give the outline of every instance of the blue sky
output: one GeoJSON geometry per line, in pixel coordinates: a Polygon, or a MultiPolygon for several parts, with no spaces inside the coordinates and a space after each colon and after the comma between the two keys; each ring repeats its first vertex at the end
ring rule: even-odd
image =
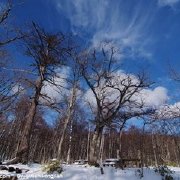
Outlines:
{"type": "Polygon", "coordinates": [[[170,88],[171,81],[168,77],[168,64],[169,62],[177,68],[180,64],[180,53],[179,49],[180,45],[180,38],[179,34],[180,30],[180,0],[99,0],[26,0],[23,2],[16,0],[12,15],[16,26],[27,24],[32,20],[38,22],[45,28],[51,31],[55,30],[76,35],[80,38],[85,46],[95,46],[99,43],[105,40],[113,42],[118,48],[120,52],[120,58],[124,64],[128,64],[127,68],[131,71],[140,67],[147,68],[151,77],[151,79],[160,85],[170,88]]]}
{"type": "MultiPolygon", "coordinates": [[[[86,47],[95,47],[103,41],[110,41],[113,45],[119,49],[119,60],[123,62],[126,71],[134,72],[142,68],[146,69],[151,79],[155,82],[155,86],[162,86],[167,88],[170,99],[174,99],[178,102],[179,96],[177,88],[175,84],[169,77],[168,73],[169,67],[169,63],[178,69],[180,65],[180,34],[180,0],[23,0],[14,0],[14,7],[11,15],[15,26],[24,26],[32,21],[37,22],[49,31],[61,31],[65,33],[71,33],[79,38],[82,45],[86,47]]],[[[22,65],[23,59],[24,58],[20,53],[16,52],[17,65],[22,65]]],[[[14,52],[15,47],[13,47],[14,52]]]]}

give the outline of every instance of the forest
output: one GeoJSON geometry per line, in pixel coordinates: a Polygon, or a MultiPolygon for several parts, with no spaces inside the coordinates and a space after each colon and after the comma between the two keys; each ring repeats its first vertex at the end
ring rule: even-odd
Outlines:
{"type": "MultiPolygon", "coordinates": [[[[86,47],[77,36],[54,31],[49,31],[38,23],[34,21],[30,21],[22,27],[14,27],[12,23],[14,19],[11,15],[13,8],[16,8],[11,1],[7,1],[3,8],[0,8],[0,162],[6,161],[9,164],[36,162],[41,164],[46,163],[55,158],[62,163],[70,164],[77,160],[81,159],[88,160],[88,164],[96,166],[106,159],[114,158],[131,159],[136,158],[140,160],[142,167],[165,165],[172,166],[180,166],[180,105],[177,99],[173,103],[165,99],[159,103],[158,96],[152,97],[153,92],[162,90],[144,67],[135,72],[123,70],[124,66],[123,62],[119,60],[119,49],[110,42],[102,42],[96,47],[86,47]],[[19,51],[21,60],[16,63],[15,56],[12,52],[19,51]]],[[[180,81],[180,75],[178,71],[174,69],[174,65],[171,64],[167,73],[172,82],[178,86],[180,81]]]]}

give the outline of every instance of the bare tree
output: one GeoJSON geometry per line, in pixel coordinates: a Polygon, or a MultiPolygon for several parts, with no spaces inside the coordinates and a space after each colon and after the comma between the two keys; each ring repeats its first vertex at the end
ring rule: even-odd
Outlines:
{"type": "MultiPolygon", "coordinates": [[[[72,126],[73,114],[75,109],[75,105],[77,100],[79,83],[79,71],[76,66],[73,70],[72,74],[71,85],[72,86],[70,90],[69,98],[68,99],[67,112],[66,112],[64,124],[62,130],[63,128],[62,133],[58,147],[58,155],[57,153],[58,159],[61,159],[61,155],[63,140],[64,142],[65,133],[67,130],[67,129],[69,122],[72,130],[72,126]]],[[[71,144],[70,146],[69,144],[68,154],[69,158],[68,156],[67,158],[69,164],[70,158],[71,144]]],[[[71,138],[72,138],[70,134],[70,144],[71,142],[71,138]]],[[[58,110],[60,109],[55,108],[60,112],[62,112],[58,110]]]]}
{"type": "MultiPolygon", "coordinates": [[[[130,107],[136,107],[138,103],[135,96],[138,96],[141,90],[149,86],[149,84],[144,74],[136,76],[129,74],[125,74],[117,71],[118,69],[118,65],[114,57],[116,53],[114,47],[109,50],[102,49],[102,53],[94,51],[89,53],[84,54],[80,64],[82,70],[82,74],[88,86],[94,95],[96,107],[95,118],[94,122],[95,124],[95,129],[93,134],[93,138],[90,146],[89,163],[94,165],[98,160],[102,134],[105,126],[109,126],[113,121],[119,112],[123,112],[124,109],[127,113],[129,108],[132,110],[130,107]]],[[[131,119],[133,117],[133,113],[130,116],[131,119]]]]}
{"type": "Polygon", "coordinates": [[[62,68],[63,64],[65,64],[65,61],[70,54],[72,49],[69,45],[67,40],[63,34],[52,34],[46,32],[36,24],[32,22],[32,28],[28,35],[23,38],[26,49],[26,53],[33,61],[32,66],[34,67],[33,72],[35,72],[36,76],[30,79],[26,79],[33,88],[33,94],[31,98],[31,102],[28,113],[25,118],[25,123],[20,140],[19,147],[15,158],[8,163],[13,163],[19,161],[25,163],[28,161],[28,153],[29,147],[30,135],[36,112],[37,107],[40,103],[40,98],[51,99],[46,94],[42,94],[42,89],[45,82],[47,82],[52,85],[56,85],[55,78],[57,75],[57,68],[62,68]]]}

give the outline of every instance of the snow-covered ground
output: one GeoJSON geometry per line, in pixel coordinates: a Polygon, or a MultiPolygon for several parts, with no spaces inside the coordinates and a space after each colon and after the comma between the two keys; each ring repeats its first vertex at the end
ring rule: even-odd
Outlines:
{"type": "MultiPolygon", "coordinates": [[[[137,168],[131,168],[123,170],[119,169],[116,169],[112,167],[105,167],[104,169],[104,173],[102,176],[99,168],[92,167],[81,165],[64,165],[63,168],[64,169],[63,173],[59,175],[57,174],[48,174],[42,171],[42,165],[36,164],[27,165],[17,164],[18,165],[13,165],[13,167],[17,167],[23,170],[23,174],[17,174],[18,179],[25,179],[34,180],[32,179],[39,180],[49,179],[72,180],[138,180],[140,179],[137,174],[136,172],[137,168]],[[26,172],[24,172],[28,169],[30,171],[26,172]]],[[[144,176],[141,180],[159,180],[163,179],[159,176],[161,175],[156,174],[152,168],[144,168],[144,176]]],[[[176,167],[170,167],[174,172],[173,176],[175,180],[180,180],[180,168],[176,167]]],[[[15,173],[10,173],[7,171],[1,170],[0,173],[1,178],[3,174],[5,176],[15,175],[15,173]]]]}

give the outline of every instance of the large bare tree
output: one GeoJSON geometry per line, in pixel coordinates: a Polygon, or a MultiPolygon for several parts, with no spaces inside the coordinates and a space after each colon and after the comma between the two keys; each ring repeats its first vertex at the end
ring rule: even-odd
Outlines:
{"type": "Polygon", "coordinates": [[[119,71],[118,63],[115,59],[116,52],[114,48],[103,49],[103,47],[102,51],[94,51],[86,52],[81,56],[83,57],[80,62],[80,65],[82,70],[82,74],[87,84],[93,95],[95,102],[96,109],[95,112],[95,117],[94,121],[95,127],[91,144],[90,146],[89,161],[90,164],[95,164],[99,159],[99,153],[101,141],[103,130],[105,126],[109,126],[117,116],[119,112],[119,116],[126,119],[126,120],[138,115],[135,113],[141,102],[136,99],[142,89],[147,87],[150,85],[144,73],[140,75],[135,76],[131,74],[126,74],[119,71]]]}
{"type": "Polygon", "coordinates": [[[69,45],[68,41],[63,34],[57,33],[56,34],[46,32],[36,24],[32,22],[32,27],[28,34],[23,38],[23,43],[24,41],[26,51],[26,55],[32,59],[32,63],[31,66],[33,67],[32,74],[29,78],[30,79],[26,78],[26,80],[33,89],[32,93],[31,102],[27,115],[25,117],[25,122],[20,139],[20,141],[16,156],[13,160],[8,163],[20,162],[27,163],[28,159],[29,142],[30,138],[31,130],[36,112],[37,107],[40,103],[43,98],[50,99],[47,94],[42,94],[42,89],[45,82],[53,85],[57,85],[55,80],[58,75],[57,70],[59,71],[66,62],[70,54],[72,49],[69,45]]]}

